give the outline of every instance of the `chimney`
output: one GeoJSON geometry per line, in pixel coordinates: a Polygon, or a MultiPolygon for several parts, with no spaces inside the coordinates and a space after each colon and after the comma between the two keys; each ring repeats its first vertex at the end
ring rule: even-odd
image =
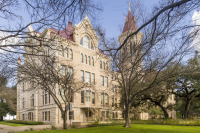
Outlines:
{"type": "Polygon", "coordinates": [[[68,22],[68,27],[72,27],[72,22],[68,22]]]}

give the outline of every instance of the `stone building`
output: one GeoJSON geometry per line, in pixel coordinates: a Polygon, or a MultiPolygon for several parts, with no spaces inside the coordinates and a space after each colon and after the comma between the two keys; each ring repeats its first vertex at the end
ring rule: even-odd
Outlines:
{"type": "MultiPolygon", "coordinates": [[[[65,71],[69,71],[75,74],[75,77],[89,83],[94,84],[96,91],[91,88],[85,88],[78,92],[74,93],[73,99],[71,103],[72,108],[67,113],[67,122],[77,123],[84,123],[93,122],[97,114],[99,121],[105,121],[111,119],[123,119],[122,111],[114,106],[112,105],[117,105],[120,101],[120,95],[118,92],[119,89],[117,80],[119,73],[110,70],[110,64],[111,58],[104,53],[99,48],[98,44],[99,38],[94,30],[92,25],[89,19],[86,14],[86,17],[77,25],[70,22],[68,23],[68,27],[60,31],[59,31],[52,27],[51,28],[47,28],[41,33],[34,31],[30,25],[28,28],[28,32],[37,36],[37,37],[50,39],[61,40],[59,43],[54,41],[50,43],[55,43],[61,47],[60,51],[56,54],[59,61],[60,68],[65,71]]],[[[38,121],[42,121],[47,124],[62,125],[61,113],[59,109],[56,105],[53,99],[49,94],[38,87],[35,89],[31,89],[31,82],[20,82],[17,86],[17,115],[16,119],[21,120],[38,121]]],[[[137,26],[134,18],[129,11],[129,13],[126,19],[123,31],[119,38],[119,42],[122,43],[125,36],[137,30],[137,26]]],[[[139,31],[138,35],[137,35],[139,39],[137,43],[141,43],[143,35],[139,31]]],[[[144,112],[145,113],[141,113],[141,119],[148,119],[148,114],[144,112]]],[[[19,67],[21,64],[21,60],[19,57],[18,61],[19,67]]],[[[24,62],[28,56],[24,55],[24,62]]]]}
{"type": "MultiPolygon", "coordinates": [[[[116,105],[119,103],[120,97],[118,93],[117,76],[119,73],[110,70],[110,62],[111,58],[108,56],[98,48],[98,44],[99,38],[93,28],[91,23],[89,19],[86,14],[86,17],[77,25],[70,22],[68,23],[68,27],[60,31],[57,30],[52,27],[51,28],[47,28],[41,33],[35,32],[31,26],[28,27],[28,33],[34,34],[38,37],[59,40],[59,42],[54,42],[61,47],[61,50],[57,51],[57,56],[61,70],[70,71],[75,74],[75,78],[83,80],[89,83],[94,84],[96,91],[91,88],[85,88],[78,92],[74,93],[73,99],[71,103],[72,108],[67,114],[67,122],[77,123],[75,122],[84,123],[93,122],[95,118],[95,112],[98,112],[97,115],[100,121],[105,121],[111,119],[122,119],[122,111],[116,108],[112,105],[116,105]]],[[[49,94],[38,87],[35,89],[31,89],[31,83],[27,82],[20,82],[17,86],[17,118],[15,118],[19,120],[42,121],[48,124],[61,125],[62,123],[61,113],[55,103],[53,99],[49,94]]],[[[26,62],[26,59],[30,56],[24,55],[24,62],[26,62]]],[[[18,62],[20,68],[21,63],[21,59],[19,57],[18,62]]],[[[46,48],[40,48],[44,51],[46,48]]]]}

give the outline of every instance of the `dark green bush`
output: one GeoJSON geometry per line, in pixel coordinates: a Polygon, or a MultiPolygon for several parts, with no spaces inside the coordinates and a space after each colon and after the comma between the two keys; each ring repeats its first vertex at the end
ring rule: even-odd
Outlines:
{"type": "Polygon", "coordinates": [[[16,120],[5,120],[5,122],[12,123],[20,124],[31,125],[42,125],[43,123],[44,122],[36,121],[30,121],[16,120]]]}

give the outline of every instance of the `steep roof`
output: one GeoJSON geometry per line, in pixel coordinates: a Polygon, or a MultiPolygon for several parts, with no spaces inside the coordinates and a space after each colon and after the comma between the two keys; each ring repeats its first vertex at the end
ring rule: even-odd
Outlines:
{"type": "Polygon", "coordinates": [[[126,19],[124,27],[122,33],[126,32],[127,31],[136,31],[138,28],[136,24],[135,17],[134,15],[133,17],[130,11],[129,12],[127,17],[126,15],[126,19]]]}
{"type": "Polygon", "coordinates": [[[54,27],[48,28],[56,32],[56,34],[62,37],[74,42],[73,37],[73,31],[72,26],[72,22],[68,22],[68,27],[67,27],[64,29],[60,31],[56,30],[58,29],[52,28],[54,27]]]}

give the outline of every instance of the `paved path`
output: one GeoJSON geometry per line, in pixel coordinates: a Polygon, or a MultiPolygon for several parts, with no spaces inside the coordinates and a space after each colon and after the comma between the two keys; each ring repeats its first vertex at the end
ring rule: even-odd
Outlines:
{"type": "Polygon", "coordinates": [[[29,126],[31,125],[27,126],[16,126],[16,127],[5,125],[0,124],[0,133],[16,132],[21,132],[26,130],[30,130],[31,127],[33,130],[40,130],[48,128],[51,128],[51,125],[33,125],[29,126]]]}

